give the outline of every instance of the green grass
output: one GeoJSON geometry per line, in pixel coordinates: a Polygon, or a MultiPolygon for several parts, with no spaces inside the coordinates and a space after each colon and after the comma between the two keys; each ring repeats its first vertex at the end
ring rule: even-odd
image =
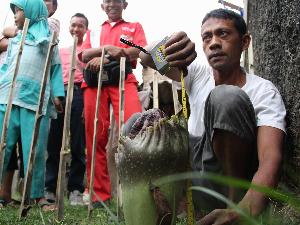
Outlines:
{"type": "MultiPolygon", "coordinates": [[[[87,216],[87,206],[70,206],[66,200],[65,209],[65,217],[63,221],[58,221],[56,212],[42,212],[38,206],[35,206],[28,211],[27,217],[21,220],[18,219],[19,208],[14,206],[8,206],[0,210],[0,225],[16,225],[20,224],[25,225],[78,225],[86,225],[90,224],[101,225],[117,225],[113,220],[107,210],[103,208],[93,210],[92,215],[91,221],[88,221],[87,216]]],[[[111,204],[109,207],[112,213],[116,214],[115,205],[111,204]]],[[[177,223],[177,225],[184,225],[186,224],[185,220],[182,220],[177,223]]],[[[125,223],[121,221],[119,225],[125,225],[125,223]]]]}
{"type": "MultiPolygon", "coordinates": [[[[0,209],[0,225],[16,225],[20,224],[29,225],[83,225],[87,224],[112,225],[125,225],[124,220],[118,223],[115,219],[116,211],[116,206],[115,201],[111,203],[108,209],[103,208],[95,209],[92,214],[90,222],[87,218],[87,206],[76,207],[70,206],[67,200],[65,202],[65,216],[63,221],[58,221],[57,218],[56,212],[50,212],[44,213],[38,206],[34,206],[28,213],[27,217],[21,220],[18,219],[19,208],[17,207],[9,206],[3,209],[0,209]]],[[[277,189],[270,189],[253,185],[246,181],[225,177],[221,177],[216,175],[208,174],[205,177],[221,184],[248,189],[250,187],[267,195],[271,199],[271,203],[269,206],[261,216],[254,218],[245,215],[245,222],[240,224],[263,225],[300,225],[300,199],[297,195],[290,193],[284,188],[280,187],[277,189]]],[[[191,173],[185,173],[163,178],[156,181],[156,185],[171,182],[178,180],[182,180],[194,178],[199,178],[199,174],[191,173]]],[[[195,187],[192,189],[204,192],[217,198],[225,202],[238,211],[240,210],[227,199],[221,196],[217,193],[211,190],[199,187],[195,187]]],[[[186,220],[182,219],[175,224],[177,225],[186,225],[186,220]]]]}
{"type": "MultiPolygon", "coordinates": [[[[68,205],[68,203],[66,200],[65,209],[65,218],[62,222],[57,221],[56,216],[57,218],[56,212],[42,212],[38,206],[34,206],[28,213],[27,217],[21,220],[18,220],[19,207],[9,206],[3,209],[0,209],[0,225],[44,225],[86,225],[90,224],[101,225],[117,225],[110,216],[110,214],[103,208],[99,209],[95,209],[92,214],[92,218],[90,222],[88,221],[87,216],[87,206],[78,206],[76,207],[68,205]]],[[[263,215],[256,219],[259,225],[299,225],[300,217],[299,213],[291,208],[287,205],[283,205],[273,202],[265,212],[263,215]]],[[[116,214],[115,205],[111,204],[109,207],[112,213],[116,214]]],[[[177,225],[186,225],[186,220],[182,219],[175,224],[177,225]]],[[[121,221],[118,225],[125,225],[125,223],[121,221]]]]}
{"type": "MultiPolygon", "coordinates": [[[[62,222],[57,221],[56,216],[56,212],[52,212],[42,213],[40,209],[36,205],[28,212],[28,216],[20,221],[18,219],[19,208],[9,206],[5,208],[0,210],[0,225],[45,225],[86,225],[90,224],[101,225],[117,225],[112,220],[108,212],[104,209],[95,209],[93,212],[91,221],[89,222],[87,218],[87,207],[77,207],[69,206],[67,203],[65,206],[65,218],[62,222]]],[[[260,225],[299,225],[300,218],[299,217],[299,212],[291,211],[291,209],[286,206],[284,207],[272,204],[258,220],[260,225]]],[[[182,219],[181,221],[178,221],[176,225],[186,225],[186,220],[182,219]]],[[[115,210],[114,206],[110,206],[110,208],[115,214],[115,210]]],[[[119,225],[125,225],[125,222],[120,222],[119,225]]]]}
{"type": "Polygon", "coordinates": [[[5,208],[0,210],[0,225],[14,225],[18,224],[39,225],[45,224],[61,225],[74,225],[97,224],[113,224],[108,213],[107,213],[105,209],[95,209],[93,212],[91,221],[89,222],[87,218],[87,207],[81,206],[74,207],[66,204],[65,207],[65,218],[62,222],[57,221],[57,217],[56,212],[42,212],[38,206],[34,206],[28,213],[27,217],[21,220],[18,219],[19,208],[9,206],[5,208]]]}

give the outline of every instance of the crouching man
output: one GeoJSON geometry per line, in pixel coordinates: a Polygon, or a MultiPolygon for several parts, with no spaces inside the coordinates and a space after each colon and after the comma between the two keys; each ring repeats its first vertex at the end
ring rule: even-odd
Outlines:
{"type": "MultiPolygon", "coordinates": [[[[248,48],[251,39],[247,29],[246,24],[242,17],[233,11],[222,9],[217,9],[208,13],[202,21],[201,34],[203,45],[203,50],[210,66],[203,65],[196,61],[195,45],[183,31],[171,36],[167,42],[165,48],[166,59],[169,63],[170,69],[165,75],[180,82],[180,72],[184,72],[186,89],[189,96],[191,111],[188,123],[192,147],[192,161],[193,169],[201,173],[208,172],[249,180],[254,184],[272,188],[277,186],[282,156],[282,149],[285,132],[285,120],[286,110],[279,92],[271,82],[253,74],[248,74],[240,65],[240,59],[242,52],[248,48]]],[[[194,180],[194,185],[210,188],[222,194],[239,205],[243,209],[254,216],[260,214],[268,203],[268,198],[263,194],[252,189],[248,189],[244,192],[236,188],[218,185],[208,180],[194,180]]],[[[237,212],[215,199],[200,192],[194,192],[193,198],[196,208],[206,212],[200,223],[201,225],[220,224],[231,224],[239,220],[240,216],[237,212]]],[[[152,58],[141,51],[140,56],[143,63],[155,68],[152,58]]]]}

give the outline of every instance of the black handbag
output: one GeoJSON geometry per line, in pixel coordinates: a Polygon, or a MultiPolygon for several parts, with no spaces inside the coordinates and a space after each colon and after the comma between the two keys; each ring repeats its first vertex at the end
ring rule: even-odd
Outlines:
{"type": "MultiPolygon", "coordinates": [[[[113,85],[117,86],[119,85],[120,73],[120,63],[114,60],[109,63],[104,65],[103,68],[102,81],[102,85],[113,85]]],[[[99,72],[95,73],[88,69],[84,69],[83,73],[86,84],[90,87],[97,87],[98,83],[98,76],[99,72]]],[[[125,79],[127,79],[128,74],[132,73],[132,70],[130,62],[126,62],[125,71],[125,79]]]]}

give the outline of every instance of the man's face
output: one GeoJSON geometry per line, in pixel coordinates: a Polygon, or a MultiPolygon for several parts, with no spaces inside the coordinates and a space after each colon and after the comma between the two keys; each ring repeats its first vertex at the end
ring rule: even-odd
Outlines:
{"type": "Polygon", "coordinates": [[[202,26],[201,33],[203,44],[203,50],[206,56],[209,63],[214,69],[221,70],[232,66],[233,65],[240,65],[240,57],[243,50],[247,47],[243,41],[244,37],[240,37],[240,35],[234,25],[234,23],[232,20],[228,19],[209,18],[202,26]]]}
{"type": "Polygon", "coordinates": [[[78,37],[79,40],[82,40],[87,30],[86,21],[85,19],[81,17],[76,17],[76,16],[71,18],[69,29],[71,35],[74,36],[74,35],[78,37]]]}
{"type": "Polygon", "coordinates": [[[107,14],[108,18],[111,22],[115,22],[122,18],[122,14],[123,10],[127,8],[128,3],[123,0],[103,0],[103,2],[101,5],[102,10],[107,14]]]}

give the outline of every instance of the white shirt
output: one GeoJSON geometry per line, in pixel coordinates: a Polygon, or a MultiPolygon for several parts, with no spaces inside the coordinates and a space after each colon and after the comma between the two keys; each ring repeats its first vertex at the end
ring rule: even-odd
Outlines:
{"type": "MultiPolygon", "coordinates": [[[[281,96],[278,90],[273,83],[258,76],[246,73],[246,83],[241,89],[246,92],[252,102],[256,116],[257,126],[268,126],[277,128],[285,132],[286,121],[285,123],[286,110],[281,96]]],[[[186,90],[189,96],[189,100],[191,113],[188,123],[189,133],[195,136],[201,136],[204,131],[204,110],[205,102],[211,90],[215,88],[215,83],[212,68],[206,65],[201,64],[195,60],[188,68],[188,74],[185,78],[185,82],[186,90]]]]}

